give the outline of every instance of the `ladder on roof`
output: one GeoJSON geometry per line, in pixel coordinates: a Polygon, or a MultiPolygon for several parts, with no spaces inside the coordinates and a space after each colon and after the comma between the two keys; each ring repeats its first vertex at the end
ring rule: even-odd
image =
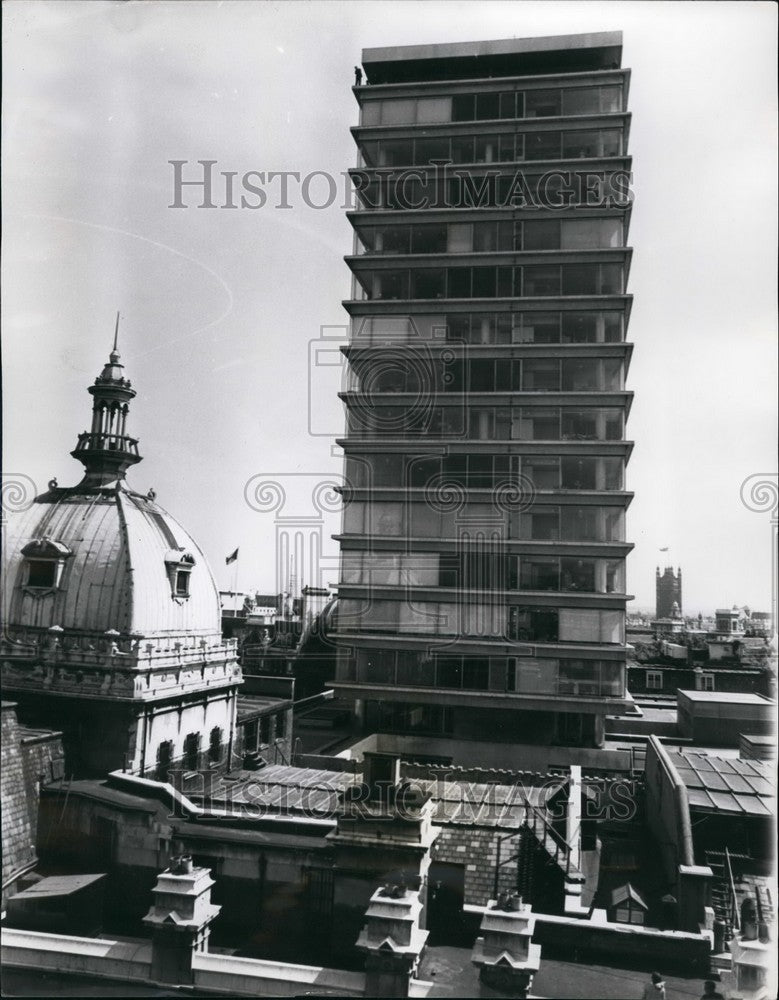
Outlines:
{"type": "Polygon", "coordinates": [[[741,870],[744,862],[751,862],[752,858],[748,855],[737,853],[730,853],[726,847],[723,851],[707,850],[705,856],[707,866],[711,868],[713,875],[711,890],[712,907],[715,914],[715,919],[725,924],[725,941],[730,940],[735,932],[740,928],[739,913],[739,899],[735,883],[742,884],[741,870]],[[734,875],[734,862],[736,873],[734,875]]]}

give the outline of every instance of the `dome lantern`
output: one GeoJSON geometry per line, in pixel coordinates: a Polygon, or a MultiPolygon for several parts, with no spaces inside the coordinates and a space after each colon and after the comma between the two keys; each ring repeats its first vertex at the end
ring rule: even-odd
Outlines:
{"type": "Polygon", "coordinates": [[[126,434],[126,424],[130,402],[136,395],[130,381],[124,377],[124,367],[120,362],[118,346],[119,313],[117,312],[114,342],[109,358],[102,371],[88,391],[93,397],[93,409],[91,430],[79,434],[77,444],[71,455],[81,461],[87,471],[80,486],[99,487],[114,484],[124,479],[127,469],[141,460],[138,450],[138,440],[126,434]]]}

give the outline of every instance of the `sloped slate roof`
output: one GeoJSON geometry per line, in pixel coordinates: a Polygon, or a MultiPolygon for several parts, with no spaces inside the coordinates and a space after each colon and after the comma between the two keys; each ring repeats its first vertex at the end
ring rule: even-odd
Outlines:
{"type": "Polygon", "coordinates": [[[687,788],[690,807],[700,810],[759,816],[769,816],[773,814],[774,789],[771,769],[762,761],[720,757],[689,752],[672,757],[675,768],[687,788]]]}

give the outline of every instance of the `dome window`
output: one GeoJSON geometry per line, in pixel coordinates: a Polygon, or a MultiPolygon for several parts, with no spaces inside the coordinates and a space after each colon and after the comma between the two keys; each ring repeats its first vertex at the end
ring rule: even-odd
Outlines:
{"type": "Polygon", "coordinates": [[[23,587],[37,593],[53,590],[59,587],[66,560],[72,554],[70,549],[63,544],[45,537],[28,543],[21,551],[24,558],[24,566],[23,587]]]}
{"type": "Polygon", "coordinates": [[[166,569],[171,587],[171,595],[173,599],[178,601],[187,600],[190,596],[190,580],[192,570],[195,564],[195,560],[191,553],[183,550],[170,550],[165,558],[166,569]]]}

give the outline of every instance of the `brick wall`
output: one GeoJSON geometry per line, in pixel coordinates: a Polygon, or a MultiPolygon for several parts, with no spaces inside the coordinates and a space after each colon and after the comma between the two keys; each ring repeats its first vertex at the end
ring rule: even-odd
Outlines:
{"type": "Polygon", "coordinates": [[[65,757],[61,732],[46,732],[30,733],[22,728],[21,735],[21,750],[28,814],[33,844],[37,843],[37,837],[39,805],[39,787],[63,778],[65,773],[65,757]]]}
{"type": "Polygon", "coordinates": [[[30,819],[30,809],[28,805],[28,788],[26,784],[19,729],[13,703],[3,703],[1,712],[2,720],[2,747],[0,763],[0,792],[2,800],[2,881],[3,887],[18,872],[35,860],[34,842],[30,819]]]}
{"type": "MultiPolygon", "coordinates": [[[[466,904],[485,905],[494,893],[495,868],[497,859],[497,835],[495,829],[481,829],[473,827],[451,825],[442,827],[439,835],[433,845],[431,856],[433,860],[464,865],[464,900],[466,904]]],[[[501,866],[499,874],[499,891],[514,890],[516,883],[516,862],[512,860],[501,866]]],[[[504,859],[515,852],[506,847],[503,853],[504,859]]]]}

